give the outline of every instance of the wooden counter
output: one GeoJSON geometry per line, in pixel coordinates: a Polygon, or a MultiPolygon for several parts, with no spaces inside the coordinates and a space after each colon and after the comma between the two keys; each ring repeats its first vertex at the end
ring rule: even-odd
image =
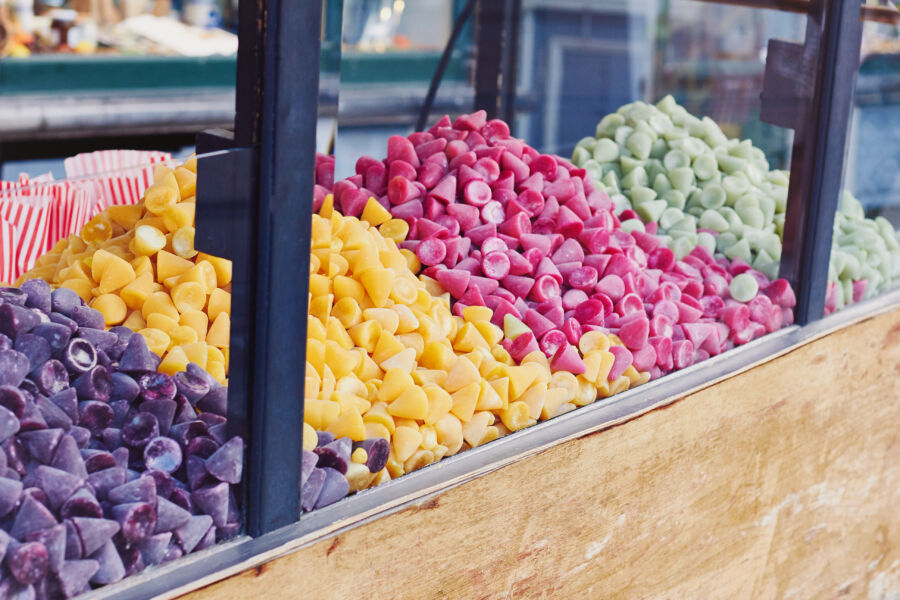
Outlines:
{"type": "Polygon", "coordinates": [[[414,506],[357,527],[185,596],[189,600],[339,598],[391,599],[656,598],[750,599],[779,598],[900,598],[900,310],[844,328],[662,408],[606,430],[573,440],[447,491],[414,506]]]}

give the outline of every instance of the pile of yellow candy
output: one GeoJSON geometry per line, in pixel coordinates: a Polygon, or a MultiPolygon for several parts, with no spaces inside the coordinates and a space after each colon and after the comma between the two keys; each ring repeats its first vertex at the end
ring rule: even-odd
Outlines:
{"type": "Polygon", "coordinates": [[[414,276],[415,256],[378,231],[402,229],[376,201],[370,200],[362,221],[336,213],[328,197],[319,215],[313,215],[304,426],[304,448],[315,448],[317,429],[358,441],[374,437],[388,438],[392,447],[386,470],[374,478],[373,484],[402,475],[470,447],[474,447],[597,399],[597,386],[584,376],[563,372],[552,373],[543,352],[532,352],[517,366],[500,344],[504,332],[490,322],[492,310],[475,306],[464,309],[462,318],[451,314],[448,296],[431,280],[414,276]]]}
{"type": "Polygon", "coordinates": [[[194,248],[194,228],[196,177],[196,160],[191,159],[174,169],[164,166],[155,167],[153,184],[146,190],[141,204],[109,207],[87,223],[79,234],[62,240],[49,252],[39,258],[34,268],[19,280],[42,278],[55,287],[68,287],[80,295],[89,305],[102,313],[107,326],[127,326],[143,335],[151,349],[163,359],[158,370],[171,374],[184,370],[188,362],[196,362],[224,384],[226,380],[230,331],[230,287],[232,268],[230,261],[197,252],[194,248]]]}

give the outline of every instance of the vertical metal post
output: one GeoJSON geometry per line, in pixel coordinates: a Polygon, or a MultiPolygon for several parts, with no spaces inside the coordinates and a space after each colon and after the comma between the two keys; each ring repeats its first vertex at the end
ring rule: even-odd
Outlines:
{"type": "Polygon", "coordinates": [[[504,0],[506,6],[504,24],[504,35],[503,58],[500,111],[500,117],[509,124],[511,131],[514,135],[517,86],[519,40],[520,35],[522,0],[504,0]]]}
{"type": "Polygon", "coordinates": [[[322,1],[241,0],[235,132],[204,132],[197,139],[198,151],[231,150],[199,161],[197,240],[199,248],[234,260],[231,375],[229,390],[229,426],[235,433],[245,435],[248,441],[244,498],[247,532],[255,537],[299,520],[300,479],[310,243],[322,13],[322,1]]]}
{"type": "Polygon", "coordinates": [[[805,324],[823,317],[834,221],[841,189],[846,144],[860,58],[862,28],[860,0],[813,0],[810,4],[807,44],[817,43],[816,76],[811,100],[798,122],[793,151],[781,267],[781,274],[791,281],[797,291],[796,323],[805,324]]]}
{"type": "Polygon", "coordinates": [[[322,1],[267,0],[263,14],[264,24],[263,62],[259,126],[259,178],[256,283],[256,313],[253,350],[255,354],[250,451],[248,469],[250,489],[248,527],[250,535],[259,535],[296,521],[299,517],[300,470],[302,434],[309,262],[322,13],[322,1]]]}
{"type": "Polygon", "coordinates": [[[476,58],[474,110],[486,110],[488,119],[496,118],[499,114],[501,77],[503,53],[503,31],[506,0],[478,0],[475,11],[475,32],[476,58]]]}

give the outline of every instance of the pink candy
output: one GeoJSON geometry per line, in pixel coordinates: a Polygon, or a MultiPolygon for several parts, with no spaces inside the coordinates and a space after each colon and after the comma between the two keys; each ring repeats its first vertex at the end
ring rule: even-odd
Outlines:
{"type": "MultiPolygon", "coordinates": [[[[541,153],[509,135],[509,128],[500,120],[487,121],[482,111],[452,120],[445,116],[426,132],[389,138],[385,162],[363,156],[356,164],[357,176],[334,184],[335,203],[348,215],[359,216],[371,195],[410,226],[409,240],[403,243],[450,294],[457,306],[486,305],[494,310],[494,321],[500,325],[506,313],[522,319],[531,330],[506,346],[515,360],[538,348],[550,358],[552,368],[581,374],[585,368],[576,347],[583,332],[601,329],[617,335],[624,345],[610,347],[615,359],[609,380],[615,380],[630,366],[658,376],[739,345],[793,321],[794,292],[785,280],[771,281],[741,260],[716,259],[700,245],[681,261],[658,240],[652,223],[643,231],[624,232],[619,221],[638,216],[627,210],[618,218],[611,199],[592,184],[585,171],[574,167],[568,160],[541,153]],[[733,276],[746,272],[758,282],[760,293],[747,304],[731,301],[728,288],[733,276]]],[[[854,285],[854,296],[864,296],[864,284],[854,285]]]]}

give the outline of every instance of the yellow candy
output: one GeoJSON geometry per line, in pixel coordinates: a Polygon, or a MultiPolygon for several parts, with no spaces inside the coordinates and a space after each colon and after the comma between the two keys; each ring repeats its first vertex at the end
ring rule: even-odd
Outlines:
{"type": "Polygon", "coordinates": [[[106,211],[107,215],[112,222],[126,230],[134,229],[136,223],[143,215],[144,207],[139,203],[134,205],[116,205],[108,207],[106,211]]]}
{"type": "Polygon", "coordinates": [[[194,282],[186,282],[175,285],[171,291],[171,297],[174,304],[179,313],[191,310],[199,310],[203,309],[207,299],[204,288],[201,284],[194,282]]]}
{"type": "Polygon", "coordinates": [[[232,279],[232,261],[222,258],[209,255],[201,252],[197,255],[196,260],[209,262],[214,269],[218,285],[225,287],[230,284],[232,279]]]}
{"type": "Polygon", "coordinates": [[[399,219],[391,219],[378,227],[380,233],[386,238],[390,239],[399,244],[401,242],[405,240],[409,230],[409,225],[405,220],[399,219]]]}
{"type": "Polygon", "coordinates": [[[302,441],[302,446],[304,450],[312,451],[317,445],[318,437],[316,430],[308,423],[304,422],[303,426],[302,441]]]}
{"type": "Polygon", "coordinates": [[[171,242],[174,253],[181,257],[188,259],[194,257],[198,252],[194,247],[195,230],[193,226],[184,226],[173,232],[171,242]]]}
{"type": "Polygon", "coordinates": [[[417,386],[413,386],[405,389],[388,407],[389,412],[392,416],[412,419],[424,419],[428,414],[428,399],[423,389],[417,386]]]}
{"type": "Polygon", "coordinates": [[[208,330],[206,338],[206,342],[212,346],[220,348],[226,348],[230,346],[230,316],[226,313],[220,313],[208,330]]]}
{"type": "Polygon", "coordinates": [[[158,282],[163,283],[165,280],[182,274],[194,266],[194,263],[164,250],[160,250],[156,256],[156,274],[158,282]]]}
{"type": "Polygon", "coordinates": [[[369,198],[361,216],[361,220],[368,222],[372,225],[377,226],[391,220],[391,213],[386,209],[374,198],[369,198]]]}
{"type": "Polygon", "coordinates": [[[168,208],[163,215],[164,224],[167,230],[173,233],[184,227],[192,226],[195,219],[196,204],[189,202],[181,202],[168,208]]]}
{"type": "Polygon", "coordinates": [[[179,313],[168,294],[160,291],[152,293],[142,305],[141,313],[146,320],[151,313],[158,312],[176,320],[180,317],[179,313]]]}
{"type": "Polygon", "coordinates": [[[209,318],[206,313],[200,310],[187,310],[182,312],[178,321],[180,325],[184,325],[190,327],[196,331],[199,339],[205,339],[207,335],[209,318]]]}
{"type": "Polygon", "coordinates": [[[159,365],[158,370],[171,376],[180,371],[184,371],[187,367],[189,360],[185,352],[181,347],[175,346],[167,353],[159,365]]]}
{"type": "Polygon", "coordinates": [[[137,227],[135,231],[135,236],[133,242],[133,248],[135,253],[141,255],[152,255],[158,252],[164,248],[166,244],[166,239],[165,235],[161,230],[154,226],[145,224],[137,227]]]}
{"type": "Polygon", "coordinates": [[[392,449],[398,461],[403,462],[410,458],[419,447],[422,440],[422,435],[416,428],[408,427],[398,427],[393,434],[393,440],[392,449]]]}
{"type": "Polygon", "coordinates": [[[170,340],[169,336],[164,332],[160,330],[151,328],[140,329],[137,333],[138,333],[144,337],[149,349],[160,357],[165,353],[169,346],[170,340]]]}
{"type": "Polygon", "coordinates": [[[113,294],[103,294],[95,299],[91,304],[92,308],[100,311],[103,316],[106,325],[111,326],[120,324],[127,317],[128,308],[125,303],[120,297],[113,294]]]}
{"type": "MultiPolygon", "coordinates": [[[[179,190],[179,194],[181,198],[188,198],[196,195],[196,182],[197,181],[196,166],[193,171],[183,166],[174,168],[174,175],[176,179],[179,190]]],[[[196,163],[196,159],[194,159],[194,164],[196,163]]]]}
{"type": "Polygon", "coordinates": [[[396,275],[392,270],[384,268],[372,267],[362,272],[360,275],[361,282],[365,288],[369,296],[376,307],[384,307],[393,288],[396,275]]]}

